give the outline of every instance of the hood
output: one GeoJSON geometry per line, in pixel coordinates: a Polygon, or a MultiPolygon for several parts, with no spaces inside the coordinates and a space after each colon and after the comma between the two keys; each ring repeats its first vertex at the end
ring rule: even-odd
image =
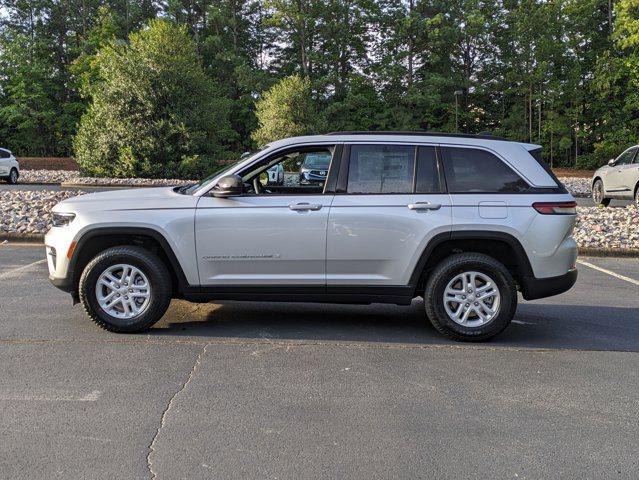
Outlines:
{"type": "Polygon", "coordinates": [[[176,192],[174,187],[155,187],[151,188],[136,188],[93,193],[72,197],[59,203],[53,208],[53,212],[72,211],[70,212],[96,210],[117,210],[121,211],[132,210],[147,210],[173,208],[184,208],[195,207],[199,198],[188,195],[184,195],[176,192]]]}

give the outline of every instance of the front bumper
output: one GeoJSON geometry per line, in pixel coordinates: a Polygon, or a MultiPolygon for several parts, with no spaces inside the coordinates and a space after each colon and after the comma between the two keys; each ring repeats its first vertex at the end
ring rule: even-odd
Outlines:
{"type": "Polygon", "coordinates": [[[49,275],[49,279],[52,284],[59,289],[65,292],[70,293],[74,293],[72,278],[70,277],[60,278],[49,275]]]}
{"type": "Polygon", "coordinates": [[[567,291],[574,285],[577,279],[578,273],[577,268],[569,270],[565,275],[547,278],[525,277],[521,278],[521,289],[524,299],[529,300],[533,300],[558,295],[567,291]]]}
{"type": "Polygon", "coordinates": [[[72,231],[67,228],[58,228],[54,227],[49,230],[45,237],[45,241],[49,279],[52,284],[58,288],[66,292],[73,293],[73,270],[68,255],[73,243],[74,236],[72,231]]]}

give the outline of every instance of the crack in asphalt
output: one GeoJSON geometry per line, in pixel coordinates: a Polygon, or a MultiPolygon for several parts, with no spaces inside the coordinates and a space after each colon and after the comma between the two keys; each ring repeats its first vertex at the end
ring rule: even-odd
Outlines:
{"type": "Polygon", "coordinates": [[[159,426],[148,448],[147,461],[147,467],[151,476],[151,479],[157,479],[157,471],[154,470],[152,457],[156,452],[156,443],[162,430],[165,426],[167,418],[175,400],[188,386],[192,380],[201,362],[201,360],[206,351],[209,344],[205,344],[198,354],[194,363],[186,379],[175,393],[171,397],[162,413],[159,426]]]}

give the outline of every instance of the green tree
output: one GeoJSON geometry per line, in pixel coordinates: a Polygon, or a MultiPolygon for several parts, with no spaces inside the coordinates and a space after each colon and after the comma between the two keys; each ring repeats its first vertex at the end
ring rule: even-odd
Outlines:
{"type": "Polygon", "coordinates": [[[309,79],[294,75],[283,79],[263,94],[262,98],[257,102],[256,111],[259,126],[252,136],[257,145],[263,145],[275,140],[287,137],[318,133],[323,127],[323,122],[312,97],[311,83],[309,79]]]}
{"type": "Polygon", "coordinates": [[[176,26],[164,20],[154,20],[145,28],[131,35],[129,44],[114,42],[99,50],[97,56],[98,80],[87,87],[92,99],[91,105],[82,119],[74,143],[77,160],[83,171],[90,175],[169,177],[202,175],[212,168],[217,160],[224,159],[228,154],[226,146],[232,134],[228,120],[228,101],[219,95],[214,83],[204,73],[193,41],[184,26],[176,26]]]}

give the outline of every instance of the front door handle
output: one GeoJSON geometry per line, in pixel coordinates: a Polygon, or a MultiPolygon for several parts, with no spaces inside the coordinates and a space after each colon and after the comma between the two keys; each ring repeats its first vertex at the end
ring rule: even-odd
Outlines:
{"type": "Polygon", "coordinates": [[[319,204],[299,203],[297,204],[293,204],[289,205],[289,209],[295,211],[316,211],[321,209],[323,205],[319,204]]]}
{"type": "Polygon", "coordinates": [[[416,202],[414,203],[408,204],[407,207],[411,210],[436,210],[440,209],[442,205],[437,203],[423,202],[416,202]]]}

